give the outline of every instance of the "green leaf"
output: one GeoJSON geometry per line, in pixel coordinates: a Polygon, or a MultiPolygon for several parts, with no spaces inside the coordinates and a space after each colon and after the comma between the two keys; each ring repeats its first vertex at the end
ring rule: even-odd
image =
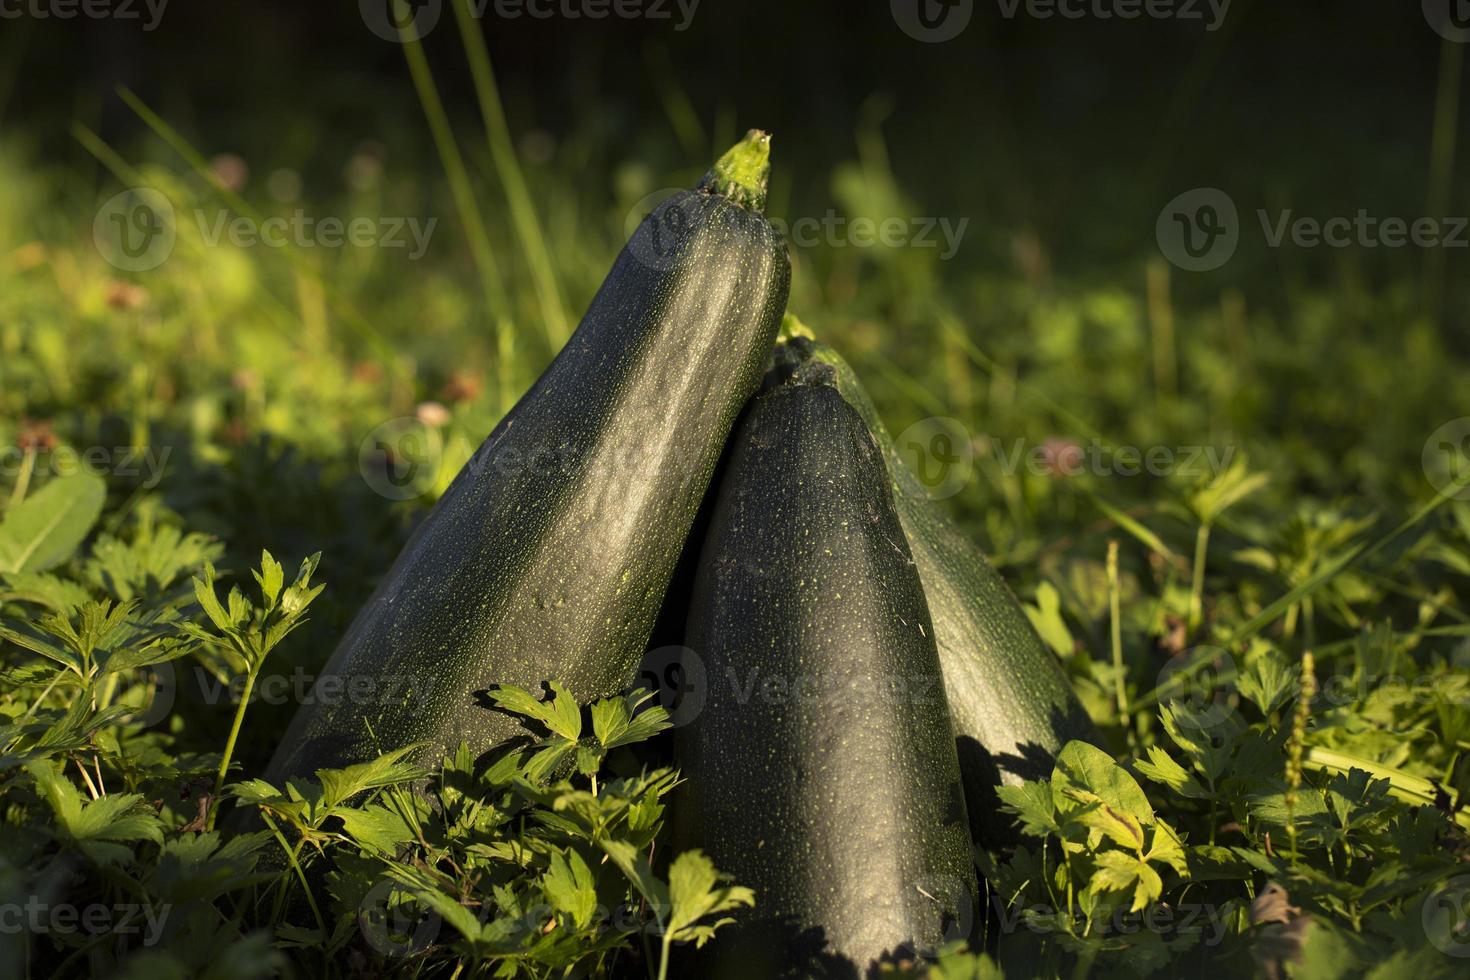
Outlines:
{"type": "Polygon", "coordinates": [[[1237,678],[1237,688],[1240,694],[1255,704],[1263,714],[1268,715],[1283,703],[1287,697],[1296,691],[1299,672],[1276,652],[1271,651],[1263,654],[1252,663],[1251,667],[1237,678]]]}
{"type": "Polygon", "coordinates": [[[415,835],[403,817],[396,811],[376,804],[357,809],[342,807],[335,808],[333,815],[341,819],[346,833],[371,853],[391,854],[395,852],[399,845],[412,841],[415,835]]]}
{"type": "Polygon", "coordinates": [[[550,684],[554,696],[544,701],[538,701],[530,691],[510,685],[497,685],[489,690],[488,696],[502,709],[540,722],[554,733],[574,742],[580,738],[581,728],[581,714],[575,700],[560,683],[554,681],[550,684]]]}
{"type": "Polygon", "coordinates": [[[1060,597],[1056,588],[1050,582],[1042,581],[1036,589],[1037,606],[1025,605],[1024,611],[1039,634],[1058,655],[1069,658],[1074,652],[1076,644],[1061,614],[1060,597]]]}
{"type": "Polygon", "coordinates": [[[1220,514],[1248,496],[1263,488],[1270,480],[1268,473],[1250,473],[1246,459],[1242,456],[1237,456],[1228,467],[1207,484],[1189,495],[1187,499],[1190,510],[1202,524],[1213,525],[1220,514]]]}
{"type": "Polygon", "coordinates": [[[1124,847],[1141,852],[1144,844],[1144,832],[1139,820],[1133,815],[1110,805],[1095,795],[1081,790],[1069,790],[1066,794],[1088,805],[1074,813],[1078,823],[1105,836],[1124,847]]]}
{"type": "Polygon", "coordinates": [[[340,769],[318,769],[315,774],[322,787],[322,807],[330,809],[367,790],[416,781],[429,775],[428,769],[400,761],[407,755],[422,747],[425,743],[414,743],[365,762],[340,769]]]}
{"type": "Polygon", "coordinates": [[[1208,799],[1211,795],[1198,781],[1194,776],[1180,765],[1161,746],[1153,745],[1148,747],[1149,761],[1137,761],[1134,767],[1145,777],[1168,787],[1179,795],[1194,799],[1208,799]]]}
{"type": "Polygon", "coordinates": [[[542,888],[547,900],[553,908],[569,917],[577,929],[586,928],[597,906],[597,897],[594,875],[576,848],[569,848],[565,852],[556,851],[551,854],[549,871],[541,879],[542,888]]]}
{"type": "Polygon", "coordinates": [[[670,727],[668,712],[660,706],[653,705],[638,713],[637,708],[653,696],[649,691],[638,691],[625,697],[604,699],[592,704],[593,733],[604,748],[609,749],[642,741],[670,727]]]}
{"type": "Polygon", "coordinates": [[[479,940],[482,932],[481,924],[472,911],[466,908],[456,899],[442,892],[432,878],[419,869],[396,863],[388,863],[387,874],[404,886],[414,898],[439,915],[466,939],[473,943],[479,940]]]}
{"type": "Polygon", "coordinates": [[[83,666],[80,656],[73,651],[52,643],[44,637],[30,632],[23,633],[0,625],[0,638],[58,664],[82,678],[83,666]]]}
{"type": "Polygon", "coordinates": [[[0,572],[32,572],[43,571],[61,563],[71,556],[86,537],[100,515],[106,495],[106,483],[93,473],[84,472],[52,480],[34,494],[6,512],[0,522],[0,572]]]}
{"type": "Polygon", "coordinates": [[[996,787],[996,791],[1006,810],[1016,815],[1020,821],[1023,831],[1033,836],[1043,837],[1059,830],[1050,782],[1028,781],[1018,785],[1003,784],[996,787]]]}
{"type": "Polygon", "coordinates": [[[666,926],[669,940],[675,942],[692,941],[699,947],[712,937],[714,930],[734,920],[720,915],[725,912],[754,905],[754,894],[750,888],[727,884],[728,877],[717,872],[712,862],[701,851],[691,850],[680,854],[670,866],[668,891],[671,908],[666,926]],[[713,922],[701,921],[713,916],[718,918],[713,922]]]}
{"type": "Polygon", "coordinates": [[[1154,825],[1153,838],[1146,857],[1148,861],[1166,864],[1183,877],[1189,877],[1189,863],[1184,846],[1177,832],[1161,819],[1154,825]]]}
{"type": "Polygon", "coordinates": [[[221,604],[215,590],[216,572],[212,562],[206,562],[201,575],[194,578],[193,583],[196,600],[217,630],[227,635],[233,631],[234,623],[221,604]]]}
{"type": "Polygon", "coordinates": [[[79,790],[47,760],[38,760],[26,766],[40,795],[48,804],[63,836],[74,842],[97,863],[106,864],[120,863],[132,859],[132,851],[113,842],[151,841],[162,844],[162,822],[139,794],[112,794],[83,803],[79,790]]]}
{"type": "Polygon", "coordinates": [[[654,875],[646,857],[630,843],[623,840],[601,839],[597,842],[601,848],[633,885],[641,896],[649,902],[661,920],[669,904],[668,889],[654,875]]]}
{"type": "Polygon", "coordinates": [[[1151,825],[1154,820],[1154,814],[1145,794],[1134,778],[1118,765],[1110,755],[1088,742],[1074,740],[1066,744],[1058,755],[1051,782],[1054,800],[1077,793],[1090,794],[1120,814],[1130,817],[1139,825],[1151,825]]]}
{"type": "Polygon", "coordinates": [[[252,571],[252,575],[260,586],[265,605],[268,609],[275,605],[284,583],[284,572],[282,567],[267,550],[262,550],[261,567],[259,571],[252,571]]]}

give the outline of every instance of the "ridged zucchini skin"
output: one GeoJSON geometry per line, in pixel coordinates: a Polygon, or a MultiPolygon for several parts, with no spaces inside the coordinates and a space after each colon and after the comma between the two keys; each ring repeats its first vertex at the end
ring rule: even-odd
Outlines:
{"type": "Polygon", "coordinates": [[[701,846],[737,882],[755,889],[757,905],[686,964],[687,975],[703,977],[869,977],[880,956],[929,948],[967,932],[974,913],[976,881],[955,749],[924,595],[893,506],[881,454],[861,419],[829,382],[808,377],[779,382],[754,399],[732,440],[696,576],[686,635],[689,648],[704,661],[707,695],[702,710],[675,734],[675,756],[686,786],[673,804],[675,851],[701,846]]]}
{"type": "Polygon", "coordinates": [[[1001,811],[995,785],[1049,777],[1059,748],[1072,738],[1099,742],[1099,736],[1075,694],[1056,656],[1045,646],[1007,585],[975,543],[954,523],[906,465],[855,372],[834,350],[810,337],[784,335],[774,355],[778,365],[825,364],[833,370],[837,387],[872,431],[886,463],[898,516],[914,557],[931,614],[955,732],[973,839],[986,851],[1004,851],[1019,840],[1012,818],[1001,811]]]}
{"type": "Polygon", "coordinates": [[[274,781],[367,759],[378,752],[425,740],[415,759],[432,762],[462,739],[482,753],[526,732],[517,719],[486,706],[478,693],[498,683],[534,689],[554,678],[582,702],[618,693],[630,686],[676,562],[731,428],[762,375],[787,299],[791,267],[782,236],[760,213],[702,187],[670,198],[641,224],[618,258],[574,334],[538,381],[491,433],[419,527],[333,654],[314,690],[351,690],[354,678],[371,681],[369,698],[315,696],[300,708],[268,771],[274,781]]]}

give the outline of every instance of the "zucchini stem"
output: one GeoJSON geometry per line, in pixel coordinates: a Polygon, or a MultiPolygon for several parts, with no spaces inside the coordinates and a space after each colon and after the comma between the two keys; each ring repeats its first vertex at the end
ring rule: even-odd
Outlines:
{"type": "Polygon", "coordinates": [[[766,202],[770,169],[770,134],[752,128],[743,139],[720,157],[699,183],[699,190],[725,197],[733,203],[758,213],[763,212],[766,202]]]}

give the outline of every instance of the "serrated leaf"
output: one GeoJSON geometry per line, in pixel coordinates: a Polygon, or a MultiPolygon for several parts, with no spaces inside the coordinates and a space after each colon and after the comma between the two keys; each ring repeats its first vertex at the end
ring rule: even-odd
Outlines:
{"type": "Polygon", "coordinates": [[[284,583],[284,571],[282,567],[273,557],[268,550],[262,550],[261,566],[259,571],[252,571],[253,576],[260,587],[266,608],[273,607],[276,603],[284,583]]]}
{"type": "Polygon", "coordinates": [[[498,685],[488,690],[488,696],[501,709],[538,721],[554,733],[574,742],[580,737],[581,727],[580,711],[571,695],[558,683],[552,682],[553,696],[544,701],[538,700],[530,691],[511,685],[498,685]]]}
{"type": "Polygon", "coordinates": [[[1184,846],[1177,832],[1161,819],[1155,823],[1152,840],[1146,857],[1149,861],[1162,863],[1170,867],[1178,874],[1184,877],[1189,877],[1189,864],[1184,846]]]}
{"type": "Polygon", "coordinates": [[[584,928],[590,922],[597,905],[597,897],[594,875],[579,852],[574,847],[563,851],[552,852],[549,870],[541,879],[542,890],[553,908],[569,917],[578,929],[584,928]]]}
{"type": "Polygon", "coordinates": [[[345,832],[371,853],[393,854],[399,846],[414,839],[414,832],[398,812],[387,807],[374,804],[358,809],[339,807],[335,809],[334,815],[342,820],[345,832]]]}
{"type": "Polygon", "coordinates": [[[1148,748],[1149,761],[1137,761],[1134,767],[1145,777],[1169,787],[1173,791],[1188,798],[1197,799],[1207,799],[1210,795],[1194,776],[1180,765],[1161,746],[1153,745],[1148,748]]]}
{"type": "Polygon", "coordinates": [[[422,747],[426,743],[414,743],[364,762],[340,769],[318,769],[315,774],[322,788],[321,806],[330,809],[367,790],[410,782],[427,777],[430,771],[422,767],[400,761],[407,755],[422,747]]]}
{"type": "Polygon", "coordinates": [[[749,888],[728,883],[728,877],[720,874],[708,857],[697,849],[680,854],[670,865],[668,893],[671,908],[666,926],[671,941],[693,941],[698,948],[711,937],[715,928],[733,920],[721,918],[714,922],[704,922],[702,929],[696,926],[703,920],[742,907],[754,906],[754,892],[749,888]]]}
{"type": "Polygon", "coordinates": [[[233,628],[232,620],[220,603],[214,587],[216,573],[212,563],[206,562],[202,574],[193,579],[194,592],[198,603],[217,630],[227,635],[233,628]]]}
{"type": "Polygon", "coordinates": [[[996,787],[996,791],[1006,810],[1013,813],[1021,824],[1023,831],[1033,836],[1042,837],[1059,830],[1050,784],[1042,781],[1028,781],[1018,785],[1003,784],[996,787]]]}
{"type": "Polygon", "coordinates": [[[612,839],[600,839],[597,843],[608,857],[633,885],[640,895],[662,916],[669,906],[669,898],[667,888],[653,873],[646,857],[627,841],[612,839]]]}
{"type": "Polygon", "coordinates": [[[83,673],[83,667],[80,657],[71,650],[61,647],[42,636],[29,632],[24,633],[0,625],[0,638],[21,648],[37,654],[65,668],[81,677],[83,673]]]}

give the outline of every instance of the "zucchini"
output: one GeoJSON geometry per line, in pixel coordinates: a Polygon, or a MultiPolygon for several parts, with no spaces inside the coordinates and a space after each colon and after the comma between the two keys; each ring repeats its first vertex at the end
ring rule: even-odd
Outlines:
{"type": "Polygon", "coordinates": [[[837,353],[813,338],[810,331],[793,316],[787,316],[776,360],[792,364],[825,364],[833,370],[837,387],[875,435],[887,465],[897,512],[912,551],[928,601],[955,730],[973,840],[987,851],[1003,851],[1019,840],[1013,822],[1000,808],[995,786],[1050,777],[1056,753],[1070,740],[1100,741],[1055,655],[1046,648],[1008,586],[976,545],[948,516],[902,459],[856,374],[837,353]]]}
{"type": "Polygon", "coordinates": [[[754,399],[732,439],[696,573],[686,635],[689,648],[703,661],[707,686],[702,710],[675,734],[675,756],[686,785],[672,807],[676,850],[702,846],[719,867],[756,892],[756,906],[693,961],[694,976],[867,976],[881,959],[922,953],[970,931],[976,883],[956,754],[925,597],[894,509],[882,456],[862,420],[833,387],[830,368],[811,370],[768,374],[768,389],[754,399]]]}
{"type": "Polygon", "coordinates": [[[411,758],[432,762],[464,740],[482,754],[530,732],[518,718],[487,707],[482,692],[499,683],[533,689],[557,679],[583,704],[629,688],[672,573],[722,449],[743,404],[758,385],[783,314],[791,269],[783,237],[763,215],[770,137],[754,129],[718,162],[697,188],[666,200],[635,230],[569,341],[540,378],[489,435],[419,527],[345,635],[287,732],[268,771],[273,781],[361,761],[383,751],[425,742],[411,758]]]}

